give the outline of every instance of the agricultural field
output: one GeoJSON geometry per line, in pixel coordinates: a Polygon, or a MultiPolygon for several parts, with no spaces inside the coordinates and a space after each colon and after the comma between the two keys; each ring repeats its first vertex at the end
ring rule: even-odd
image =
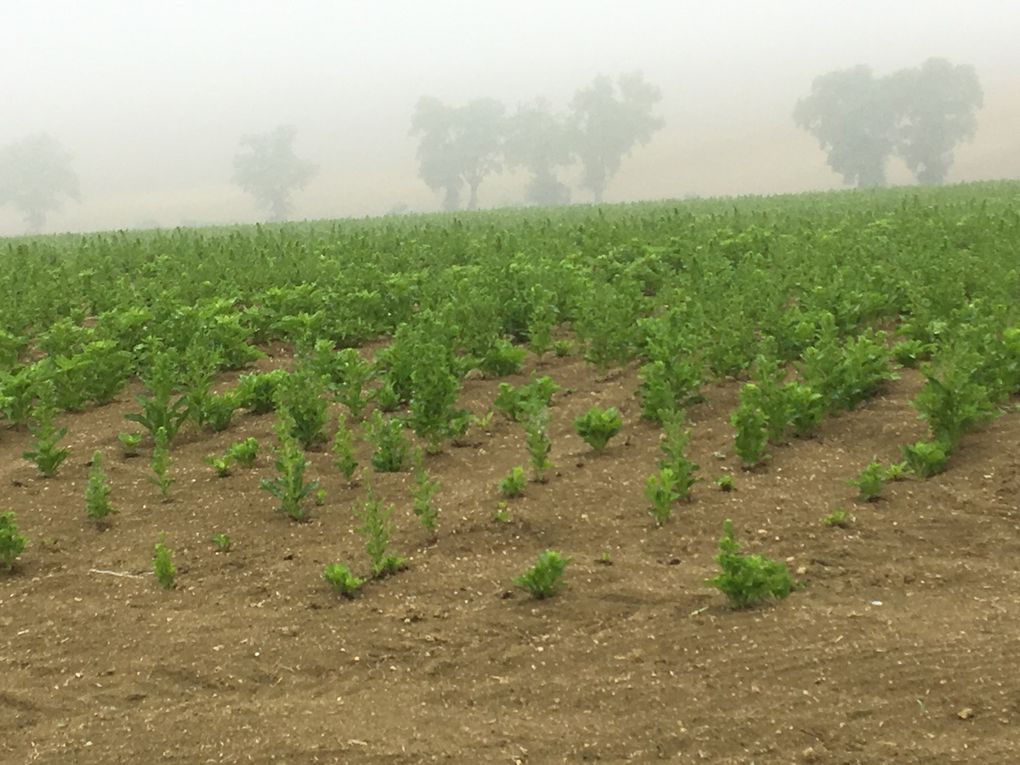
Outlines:
{"type": "Polygon", "coordinates": [[[0,762],[417,763],[430,762],[1009,763],[1020,737],[1020,317],[1020,183],[914,189],[6,240],[0,246],[0,762]]]}

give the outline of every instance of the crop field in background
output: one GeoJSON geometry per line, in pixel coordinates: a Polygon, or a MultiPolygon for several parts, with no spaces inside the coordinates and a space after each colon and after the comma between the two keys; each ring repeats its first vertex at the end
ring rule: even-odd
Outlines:
{"type": "Polygon", "coordinates": [[[0,762],[64,762],[688,762],[745,763],[1008,762],[1016,753],[1020,698],[1020,414],[1020,183],[986,183],[939,188],[401,217],[372,220],[0,240],[0,762]]]}

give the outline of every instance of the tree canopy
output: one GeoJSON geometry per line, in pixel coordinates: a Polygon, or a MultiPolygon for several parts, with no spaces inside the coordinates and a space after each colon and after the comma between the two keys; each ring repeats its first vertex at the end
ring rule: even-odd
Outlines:
{"type": "Polygon", "coordinates": [[[258,204],[268,212],[271,220],[284,221],[292,208],[291,197],[293,191],[304,187],[317,171],[316,166],[297,157],[293,148],[296,130],[293,126],[280,126],[268,133],[244,136],[240,141],[242,149],[234,158],[234,181],[244,190],[254,196],[258,204]]]}
{"type": "Polygon", "coordinates": [[[19,210],[24,217],[28,229],[32,234],[40,231],[45,224],[48,214],[60,209],[64,197],[76,201],[80,199],[79,180],[71,165],[71,156],[57,140],[46,134],[39,134],[24,138],[0,149],[0,204],[10,204],[19,210]]]}

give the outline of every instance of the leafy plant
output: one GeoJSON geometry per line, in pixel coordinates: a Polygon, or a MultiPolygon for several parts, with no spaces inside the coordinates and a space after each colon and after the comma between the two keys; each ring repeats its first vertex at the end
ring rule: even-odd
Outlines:
{"type": "Polygon", "coordinates": [[[257,457],[259,446],[258,441],[253,437],[249,437],[244,440],[236,442],[229,447],[226,452],[225,457],[244,467],[250,467],[254,464],[257,457]]]}
{"type": "Polygon", "coordinates": [[[361,514],[362,525],[357,530],[364,537],[368,554],[371,561],[371,569],[373,578],[382,578],[401,570],[406,564],[406,559],[388,553],[389,541],[393,531],[392,517],[393,506],[383,508],[382,503],[370,493],[364,504],[361,514]]]}
{"type": "Polygon", "coordinates": [[[662,455],[659,462],[660,468],[667,468],[671,471],[674,481],[674,489],[680,499],[689,499],[690,491],[697,479],[696,474],[700,466],[687,458],[686,451],[690,438],[690,433],[684,428],[684,418],[682,413],[673,413],[663,420],[663,434],[660,443],[660,451],[662,455]]]}
{"type": "Polygon", "coordinates": [[[562,588],[564,572],[570,560],[556,551],[546,550],[539,555],[536,564],[514,580],[514,584],[530,593],[534,599],[543,599],[553,596],[562,588]]]}
{"type": "Polygon", "coordinates": [[[646,479],[645,488],[645,495],[650,503],[649,511],[655,519],[656,525],[661,527],[672,517],[673,505],[681,497],[680,493],[677,489],[677,479],[672,469],[668,467],[661,467],[658,472],[653,474],[646,479]]]}
{"type": "Polygon", "coordinates": [[[136,396],[136,400],[142,407],[142,412],[125,414],[125,420],[137,423],[147,430],[153,438],[161,427],[165,431],[168,442],[172,442],[183,424],[189,416],[187,399],[182,396],[173,398],[176,387],[177,357],[173,352],[163,349],[158,342],[153,341],[146,367],[148,371],[141,376],[149,394],[136,396]]]}
{"type": "Polygon", "coordinates": [[[479,367],[485,375],[492,377],[501,377],[517,373],[520,369],[527,352],[522,348],[518,348],[505,339],[497,339],[479,361],[479,367]]]}
{"type": "Polygon", "coordinates": [[[367,423],[366,436],[368,440],[375,448],[371,460],[374,470],[381,472],[399,472],[404,469],[410,453],[410,445],[404,434],[403,423],[399,419],[386,417],[376,410],[367,423]]]}
{"type": "Polygon", "coordinates": [[[286,370],[279,369],[268,372],[244,374],[240,377],[237,395],[237,403],[241,406],[248,409],[254,414],[264,414],[274,411],[276,407],[276,395],[281,382],[288,378],[289,374],[286,370]]]}
{"type": "Polygon", "coordinates": [[[364,579],[355,576],[346,565],[335,563],[324,566],[323,578],[336,593],[348,598],[353,598],[364,583],[364,579]]]}
{"type": "Polygon", "coordinates": [[[987,389],[974,380],[978,359],[972,354],[962,351],[956,358],[949,361],[938,370],[930,367],[923,370],[927,381],[912,403],[928,423],[935,440],[944,444],[947,453],[952,451],[966,432],[994,417],[995,407],[987,389]]]}
{"type": "Polygon", "coordinates": [[[221,432],[229,427],[233,417],[238,407],[236,394],[232,392],[228,392],[219,395],[211,394],[204,400],[202,422],[213,432],[221,432]]]}
{"type": "Polygon", "coordinates": [[[557,357],[562,358],[569,356],[574,351],[574,343],[568,339],[558,339],[553,342],[553,349],[554,353],[557,357]]]}
{"type": "Polygon", "coordinates": [[[308,465],[308,461],[293,435],[294,426],[287,410],[282,410],[276,427],[277,437],[279,444],[275,451],[275,463],[278,475],[271,479],[263,479],[260,484],[261,488],[280,501],[279,509],[296,521],[306,521],[310,511],[303,503],[319,486],[318,480],[306,481],[304,476],[308,465]]]}
{"type": "Polygon", "coordinates": [[[768,430],[768,418],[755,402],[757,386],[748,382],[741,391],[741,403],[731,417],[731,423],[736,429],[735,450],[746,469],[754,468],[767,458],[768,430]]]}
{"type": "Polygon", "coordinates": [[[324,429],[328,419],[328,404],[322,395],[322,383],[319,377],[307,369],[299,369],[282,378],[277,385],[275,405],[278,410],[286,410],[287,414],[286,420],[290,423],[292,434],[303,449],[310,449],[325,439],[324,429]]]}
{"type": "Polygon", "coordinates": [[[719,544],[720,554],[715,558],[722,572],[706,582],[726,595],[732,607],[740,609],[749,607],[770,598],[781,599],[789,595],[793,587],[793,581],[785,565],[758,554],[742,554],[734,536],[732,521],[728,519],[724,522],[724,533],[719,544]]]}
{"type": "Polygon", "coordinates": [[[103,454],[97,450],[93,454],[85,496],[86,510],[88,516],[101,528],[107,525],[109,516],[116,512],[109,501],[110,489],[108,478],[103,468],[103,454]]]}
{"type": "Polygon", "coordinates": [[[170,455],[169,438],[165,428],[161,427],[155,433],[155,443],[151,457],[150,464],[153,474],[150,479],[159,489],[163,502],[170,502],[169,490],[175,480],[170,474],[170,455]]]}
{"type": "Polygon", "coordinates": [[[16,522],[16,517],[13,511],[0,512],[0,567],[9,570],[13,569],[14,563],[18,556],[24,551],[26,544],[26,539],[20,532],[16,522]]]}
{"type": "Polygon", "coordinates": [[[622,427],[622,418],[617,408],[602,409],[598,407],[592,407],[584,415],[577,417],[574,421],[575,430],[582,439],[597,452],[602,451],[610,439],[619,432],[622,427]]]}
{"type": "Polygon", "coordinates": [[[466,413],[455,408],[460,388],[460,382],[450,369],[449,352],[437,343],[430,343],[423,347],[417,364],[411,374],[410,425],[418,436],[425,440],[429,453],[436,453],[441,450],[443,441],[447,438],[463,434],[469,422],[466,413]]]}
{"type": "Polygon", "coordinates": [[[224,533],[216,533],[211,538],[211,540],[218,552],[225,553],[230,551],[232,544],[230,537],[224,533]]]}
{"type": "Polygon", "coordinates": [[[903,452],[907,465],[912,472],[922,478],[927,478],[943,472],[947,467],[949,456],[945,445],[939,441],[933,442],[920,441],[903,447],[903,452]]]}
{"type": "Polygon", "coordinates": [[[435,536],[438,521],[439,509],[433,502],[434,497],[441,487],[440,481],[431,479],[424,466],[419,464],[415,473],[415,489],[413,499],[413,510],[423,527],[435,536]]]}
{"type": "Polygon", "coordinates": [[[358,463],[354,450],[353,435],[344,417],[341,415],[338,419],[336,432],[332,443],[331,450],[334,464],[345,478],[349,484],[353,482],[358,463]]]}
{"type": "Polygon", "coordinates": [[[553,394],[561,388],[548,376],[542,376],[531,380],[528,384],[517,387],[507,383],[500,383],[497,396],[494,401],[494,407],[510,419],[516,422],[526,421],[535,411],[550,406],[553,394]]]}
{"type": "Polygon", "coordinates": [[[231,473],[234,460],[227,454],[223,455],[208,455],[205,460],[216,472],[218,477],[223,478],[228,477],[231,473]]]}
{"type": "Polygon", "coordinates": [[[118,441],[121,445],[122,455],[126,458],[138,456],[142,437],[141,433],[135,432],[123,432],[118,434],[118,441]]]}
{"type": "Polygon", "coordinates": [[[533,473],[533,478],[536,482],[543,483],[547,480],[546,472],[553,467],[549,459],[549,454],[551,450],[551,443],[548,432],[548,409],[542,408],[532,413],[528,420],[526,428],[526,441],[533,473]]]}
{"type": "Polygon", "coordinates": [[[346,348],[336,354],[336,367],[339,373],[339,380],[335,386],[338,400],[346,406],[351,416],[357,420],[361,419],[368,402],[368,398],[365,392],[366,385],[372,380],[374,373],[372,365],[361,357],[357,349],[353,348],[346,348]]]}
{"type": "Polygon", "coordinates": [[[34,463],[44,477],[53,477],[69,453],[67,448],[58,448],[57,443],[67,434],[67,428],[59,428],[55,427],[56,408],[53,402],[55,394],[51,383],[44,383],[40,389],[40,400],[33,409],[30,430],[34,438],[33,448],[24,452],[23,456],[34,463]]]}
{"type": "Polygon", "coordinates": [[[177,569],[173,562],[172,557],[173,551],[165,545],[165,534],[161,534],[159,542],[155,545],[153,559],[153,569],[158,583],[165,589],[172,589],[175,585],[177,569]]]}
{"type": "Polygon", "coordinates": [[[515,466],[511,470],[499,483],[500,492],[504,498],[513,498],[523,495],[526,484],[526,478],[523,466],[515,466]]]}
{"type": "Polygon", "coordinates": [[[720,490],[724,492],[731,492],[735,490],[734,479],[732,475],[727,473],[719,476],[716,480],[716,483],[720,490]]]}
{"type": "Polygon", "coordinates": [[[880,497],[887,475],[887,469],[879,462],[873,461],[854,479],[849,480],[850,484],[857,487],[859,492],[859,500],[864,501],[874,501],[880,497]]]}
{"type": "Polygon", "coordinates": [[[840,509],[836,509],[821,520],[824,526],[846,528],[852,523],[852,518],[846,510],[840,509]]]}

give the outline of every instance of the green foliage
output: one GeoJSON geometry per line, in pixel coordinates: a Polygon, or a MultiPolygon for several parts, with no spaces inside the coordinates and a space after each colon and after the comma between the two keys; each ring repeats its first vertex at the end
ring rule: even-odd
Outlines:
{"type": "Polygon", "coordinates": [[[355,576],[346,565],[335,563],[324,566],[323,578],[336,593],[347,598],[353,598],[364,583],[364,579],[355,576]]]}
{"type": "Polygon", "coordinates": [[[912,368],[918,367],[921,362],[930,358],[933,349],[931,344],[915,338],[909,338],[899,342],[891,348],[891,354],[895,361],[905,367],[912,368]]]}
{"type": "Polygon", "coordinates": [[[306,481],[305,477],[308,461],[293,435],[294,424],[287,410],[282,410],[275,430],[279,444],[275,451],[275,464],[278,475],[271,479],[263,479],[260,484],[261,488],[269,493],[279,501],[279,509],[296,521],[306,521],[311,510],[305,505],[305,501],[319,486],[318,480],[306,481]]]}
{"type": "Polygon", "coordinates": [[[103,457],[101,452],[97,450],[93,454],[85,496],[86,511],[88,516],[101,528],[108,524],[110,515],[116,512],[109,501],[110,489],[108,478],[103,468],[103,457]]]}
{"type": "Polygon", "coordinates": [[[367,440],[375,447],[371,460],[374,469],[379,472],[399,472],[403,470],[408,460],[410,452],[410,444],[405,436],[402,422],[398,419],[385,417],[377,410],[367,422],[366,431],[367,440]]]}
{"type": "Polygon", "coordinates": [[[393,506],[383,507],[380,501],[370,493],[366,500],[360,515],[363,524],[357,530],[365,538],[366,550],[370,559],[373,578],[383,578],[404,568],[407,560],[388,553],[390,538],[394,529],[392,521],[393,506]]]}
{"type": "Polygon", "coordinates": [[[351,416],[357,420],[361,419],[368,400],[366,393],[366,387],[375,374],[372,365],[363,359],[356,348],[346,348],[336,353],[336,368],[340,379],[334,384],[338,400],[346,406],[351,416]]]}
{"type": "Polygon", "coordinates": [[[763,462],[767,458],[768,430],[768,418],[757,404],[757,385],[748,382],[741,390],[741,402],[738,408],[731,416],[731,424],[736,428],[735,449],[746,470],[752,468],[763,462]]]}
{"type": "Polygon", "coordinates": [[[236,395],[233,391],[218,395],[211,394],[204,400],[202,419],[204,425],[214,432],[222,432],[228,428],[238,407],[236,395]]]}
{"type": "Polygon", "coordinates": [[[672,469],[668,467],[661,467],[659,471],[649,476],[646,480],[644,492],[650,504],[649,511],[655,520],[657,526],[662,526],[671,518],[674,504],[681,496],[677,488],[677,479],[672,469]]]}
{"type": "Polygon", "coordinates": [[[758,554],[742,554],[734,536],[732,521],[728,519],[724,522],[724,533],[719,544],[720,554],[715,558],[722,572],[706,582],[726,595],[732,607],[740,609],[750,607],[769,598],[780,599],[787,597],[793,588],[793,582],[785,565],[758,554]]]}
{"type": "MultiPolygon", "coordinates": [[[[183,398],[188,415],[198,427],[205,427],[212,407],[220,410],[218,417],[222,421],[223,402],[217,402],[217,406],[211,407],[212,391],[212,384],[220,363],[220,357],[209,348],[207,339],[203,334],[192,339],[182,357],[181,372],[183,387],[183,398]]],[[[233,411],[227,417],[228,424],[233,411]]]]}
{"type": "Polygon", "coordinates": [[[175,479],[170,475],[170,448],[169,437],[165,428],[160,427],[156,432],[154,448],[151,457],[150,464],[153,474],[149,479],[159,488],[161,497],[163,502],[170,502],[170,496],[169,491],[175,479]]]}
{"type": "Polygon", "coordinates": [[[249,437],[244,440],[236,442],[229,447],[224,457],[244,467],[250,467],[254,464],[257,457],[259,446],[258,441],[253,437],[249,437]]]}
{"type": "Polygon", "coordinates": [[[570,559],[555,551],[547,550],[539,555],[536,564],[514,580],[514,584],[530,593],[534,599],[544,599],[555,595],[562,587],[564,574],[570,559]]]}
{"type": "Polygon", "coordinates": [[[486,376],[493,377],[501,377],[518,373],[526,355],[527,351],[522,348],[518,348],[505,339],[498,339],[484,354],[479,363],[479,367],[486,376]]]}
{"type": "Polygon", "coordinates": [[[720,490],[724,492],[731,492],[735,490],[735,485],[733,476],[727,473],[719,476],[716,480],[716,483],[720,490]]]}
{"type": "Polygon", "coordinates": [[[345,418],[341,415],[338,419],[336,432],[331,447],[331,452],[333,459],[333,463],[345,478],[349,484],[353,482],[358,463],[354,449],[353,434],[345,418]]]}
{"type": "Polygon", "coordinates": [[[783,396],[785,400],[788,422],[797,437],[807,437],[815,432],[825,415],[825,409],[823,397],[809,386],[798,381],[792,381],[783,386],[783,396]]]}
{"type": "Polygon", "coordinates": [[[324,430],[328,419],[328,402],[323,398],[322,383],[319,377],[307,369],[299,369],[282,378],[277,385],[275,404],[278,411],[286,409],[286,418],[292,429],[292,434],[303,449],[309,449],[326,439],[324,430]]]}
{"type": "Polygon", "coordinates": [[[974,381],[978,360],[971,352],[962,352],[937,369],[930,367],[923,369],[927,382],[912,403],[928,423],[935,440],[944,444],[947,453],[952,451],[966,432],[986,422],[994,416],[995,408],[988,391],[984,386],[974,381]]]}
{"type": "Polygon", "coordinates": [[[561,339],[553,341],[553,350],[555,355],[559,358],[563,358],[568,356],[573,352],[574,346],[573,342],[568,339],[561,339]]]}
{"type": "Polygon", "coordinates": [[[823,525],[830,527],[846,528],[851,524],[853,519],[846,510],[838,509],[825,516],[822,520],[823,525]]]}
{"type": "Polygon", "coordinates": [[[142,435],[137,432],[122,432],[118,434],[118,442],[120,443],[123,457],[128,458],[135,457],[139,454],[142,435]]]}
{"type": "Polygon", "coordinates": [[[664,420],[662,438],[660,442],[660,451],[662,455],[659,462],[659,468],[670,469],[674,482],[673,487],[678,499],[688,499],[692,487],[697,480],[696,473],[699,469],[699,465],[687,458],[686,451],[690,438],[690,433],[684,428],[684,419],[682,414],[676,413],[664,420]]]}
{"type": "Polygon", "coordinates": [[[26,544],[26,539],[20,532],[16,522],[16,517],[13,511],[0,512],[0,567],[9,570],[13,569],[14,563],[18,556],[24,551],[26,544]]]}
{"type": "Polygon", "coordinates": [[[903,453],[908,467],[916,475],[923,478],[927,478],[940,473],[944,471],[948,465],[949,455],[945,445],[941,442],[928,442],[920,441],[903,447],[903,453]]]}
{"type": "Polygon", "coordinates": [[[216,472],[218,477],[223,478],[227,477],[231,474],[234,461],[229,455],[208,455],[205,460],[216,472]]]}
{"type": "Polygon", "coordinates": [[[551,448],[551,443],[548,432],[549,410],[544,407],[532,412],[527,422],[526,429],[526,441],[533,473],[533,478],[536,482],[543,483],[547,480],[546,472],[554,466],[549,459],[551,448]]]}
{"type": "Polygon", "coordinates": [[[825,408],[829,411],[849,410],[876,394],[885,381],[896,378],[890,367],[891,355],[885,344],[885,333],[868,330],[844,343],[839,342],[835,321],[831,314],[824,314],[818,342],[803,352],[801,371],[804,382],[821,395],[825,408]]]}
{"type": "Polygon", "coordinates": [[[602,451],[610,439],[621,430],[623,422],[620,413],[615,407],[604,409],[597,407],[591,407],[584,415],[577,417],[574,421],[575,430],[582,439],[597,452],[602,451]]]}
{"type": "Polygon", "coordinates": [[[536,300],[531,314],[527,332],[529,348],[539,359],[547,352],[554,347],[552,332],[557,319],[557,308],[551,301],[548,293],[543,292],[542,298],[536,300]]]}
{"type": "Polygon", "coordinates": [[[411,374],[410,425],[418,436],[425,440],[430,454],[441,451],[443,439],[463,434],[468,424],[466,414],[455,407],[460,388],[460,381],[451,371],[449,353],[436,342],[421,347],[418,362],[411,374]]]}
{"type": "Polygon", "coordinates": [[[413,510],[422,526],[434,536],[436,532],[439,514],[440,510],[433,501],[436,494],[442,486],[439,481],[431,479],[428,473],[422,465],[418,465],[415,474],[415,488],[413,498],[413,510]]]}
{"type": "Polygon", "coordinates": [[[161,534],[159,542],[155,545],[153,557],[153,569],[158,583],[165,589],[172,589],[175,585],[177,570],[172,558],[173,550],[166,546],[165,534],[161,534]]]}
{"type": "Polygon", "coordinates": [[[189,415],[187,398],[181,396],[174,398],[178,360],[174,352],[163,349],[158,342],[153,341],[142,378],[149,394],[136,396],[136,401],[142,406],[142,412],[125,414],[125,420],[137,423],[147,430],[152,437],[161,429],[165,431],[168,442],[172,442],[189,415]]]}
{"type": "Polygon", "coordinates": [[[523,495],[526,484],[526,478],[523,466],[515,466],[511,470],[499,483],[499,487],[501,495],[506,498],[513,498],[523,495]]]}
{"type": "Polygon", "coordinates": [[[70,452],[67,448],[57,448],[58,443],[67,433],[67,428],[57,428],[55,424],[56,408],[54,403],[55,392],[51,383],[44,383],[40,388],[40,401],[32,410],[32,423],[29,428],[33,436],[33,448],[24,452],[23,456],[34,463],[43,477],[53,477],[70,452]]]}
{"type": "Polygon", "coordinates": [[[216,533],[210,539],[218,552],[225,553],[230,551],[232,544],[230,537],[224,533],[216,533]]]}
{"type": "Polygon", "coordinates": [[[551,405],[552,396],[561,388],[548,376],[542,376],[531,380],[528,384],[516,387],[507,383],[500,383],[498,394],[494,402],[494,407],[516,423],[528,420],[533,412],[551,405]]]}
{"type": "Polygon", "coordinates": [[[250,410],[253,414],[265,414],[275,410],[277,391],[281,383],[289,377],[289,373],[281,368],[270,372],[245,374],[240,377],[237,395],[237,405],[250,410]]]}
{"type": "Polygon", "coordinates": [[[872,461],[855,479],[849,480],[850,484],[858,488],[860,501],[868,502],[876,500],[880,497],[887,475],[886,469],[880,462],[872,461]]]}

